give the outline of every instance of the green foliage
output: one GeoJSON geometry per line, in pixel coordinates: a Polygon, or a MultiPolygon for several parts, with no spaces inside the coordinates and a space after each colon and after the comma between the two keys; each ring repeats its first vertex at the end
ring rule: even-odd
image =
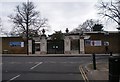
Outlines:
{"type": "Polygon", "coordinates": [[[102,30],[103,26],[102,24],[95,24],[93,27],[93,31],[103,31],[103,28],[102,30]]]}
{"type": "Polygon", "coordinates": [[[60,31],[54,31],[56,32],[52,34],[51,37],[52,40],[63,40],[64,36],[63,38],[63,33],[60,31]]]}

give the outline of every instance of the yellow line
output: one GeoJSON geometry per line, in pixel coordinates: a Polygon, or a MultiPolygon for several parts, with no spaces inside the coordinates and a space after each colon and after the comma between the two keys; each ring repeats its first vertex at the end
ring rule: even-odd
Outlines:
{"type": "Polygon", "coordinates": [[[81,65],[79,68],[79,69],[83,78],[85,82],[89,82],[89,81],[81,65]]]}
{"type": "Polygon", "coordinates": [[[81,67],[79,67],[80,72],[85,82],[85,78],[81,69],[81,67]]]}
{"type": "Polygon", "coordinates": [[[82,67],[81,68],[86,79],[87,81],[88,79],[82,67]]]}
{"type": "Polygon", "coordinates": [[[87,82],[86,79],[86,77],[85,77],[81,67],[80,68],[81,74],[85,82],[87,82]]]}

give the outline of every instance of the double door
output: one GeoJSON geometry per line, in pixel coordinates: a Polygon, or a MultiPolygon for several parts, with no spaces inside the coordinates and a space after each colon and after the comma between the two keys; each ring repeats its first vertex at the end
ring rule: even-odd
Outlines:
{"type": "Polygon", "coordinates": [[[50,54],[64,54],[64,40],[48,40],[47,43],[47,53],[50,54]]]}

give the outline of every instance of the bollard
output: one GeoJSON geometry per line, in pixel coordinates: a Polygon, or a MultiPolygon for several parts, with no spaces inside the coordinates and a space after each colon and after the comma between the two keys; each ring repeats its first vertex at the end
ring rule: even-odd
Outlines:
{"type": "Polygon", "coordinates": [[[109,59],[109,82],[119,82],[119,77],[120,79],[119,75],[120,77],[120,57],[118,56],[110,56],[109,59]]]}
{"type": "Polygon", "coordinates": [[[112,56],[112,52],[110,52],[110,56],[112,56]]]}
{"type": "Polygon", "coordinates": [[[95,71],[96,69],[96,60],[94,52],[92,55],[93,57],[93,67],[95,71]]]}

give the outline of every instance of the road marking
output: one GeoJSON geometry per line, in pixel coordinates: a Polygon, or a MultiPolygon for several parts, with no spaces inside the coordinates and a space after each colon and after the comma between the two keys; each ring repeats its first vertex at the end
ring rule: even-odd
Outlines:
{"type": "Polygon", "coordinates": [[[21,76],[20,75],[20,74],[12,78],[8,81],[6,82],[9,82],[21,76]]]}
{"type": "Polygon", "coordinates": [[[10,64],[21,64],[21,62],[10,62],[10,64]]]}
{"type": "Polygon", "coordinates": [[[79,69],[83,78],[85,82],[89,82],[89,81],[81,65],[79,68],[79,69]]]}
{"type": "Polygon", "coordinates": [[[38,66],[39,65],[43,63],[44,62],[40,62],[34,66],[30,68],[31,70],[38,66]]]}

